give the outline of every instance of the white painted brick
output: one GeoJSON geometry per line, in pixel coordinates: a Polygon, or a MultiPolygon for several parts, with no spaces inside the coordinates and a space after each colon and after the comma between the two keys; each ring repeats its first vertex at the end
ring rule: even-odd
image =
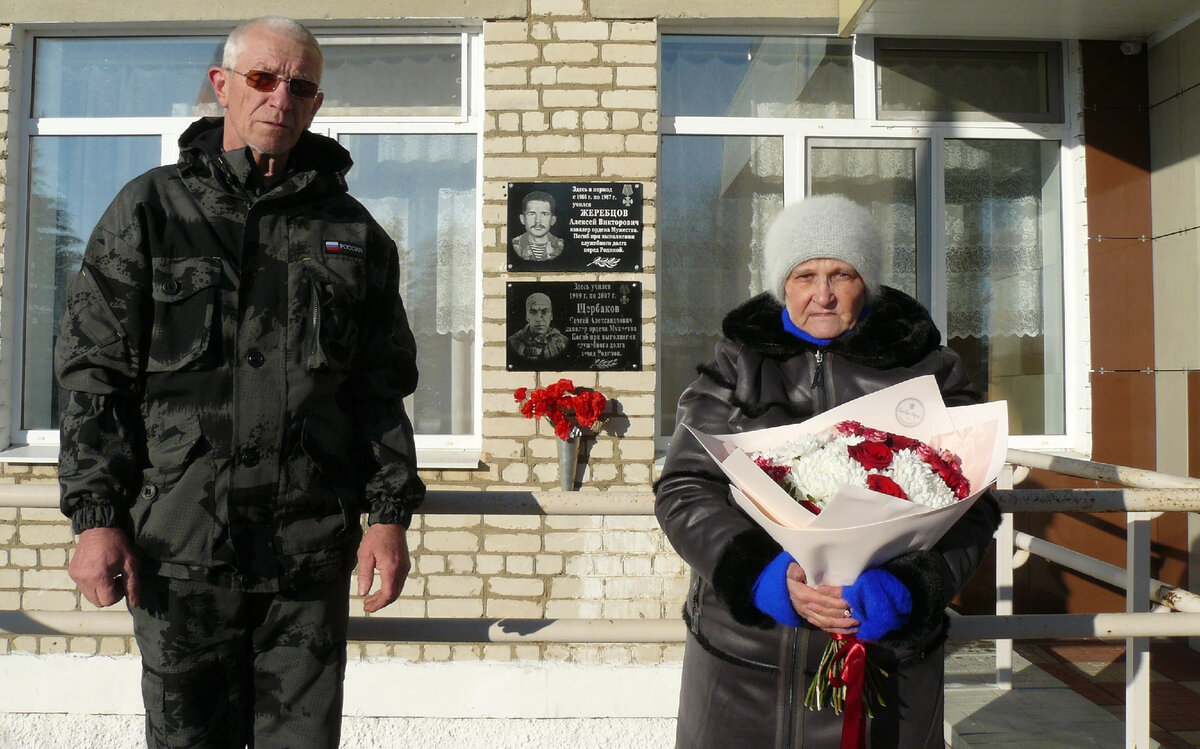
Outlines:
{"type": "Polygon", "coordinates": [[[485,66],[493,66],[508,63],[535,61],[538,57],[538,45],[530,43],[498,43],[496,44],[486,44],[484,48],[484,58],[485,66]]]}
{"type": "Polygon", "coordinates": [[[489,89],[486,93],[486,103],[490,111],[497,112],[505,110],[536,110],[540,105],[537,89],[489,89]]]}
{"type": "Polygon", "coordinates": [[[519,154],[524,148],[524,139],[520,136],[510,136],[507,138],[484,138],[484,150],[485,154],[519,154]]]}
{"type": "Polygon", "coordinates": [[[606,576],[617,576],[623,574],[623,557],[618,555],[598,554],[592,555],[595,574],[606,576]]]}
{"type": "Polygon", "coordinates": [[[505,569],[508,573],[516,575],[534,575],[535,558],[531,555],[509,555],[505,561],[505,569]]]}
{"type": "Polygon", "coordinates": [[[655,555],[653,565],[655,574],[665,577],[685,575],[687,569],[682,559],[673,553],[655,555]]]}
{"type": "Polygon", "coordinates": [[[607,599],[630,600],[638,600],[647,599],[660,600],[662,596],[663,585],[660,579],[652,577],[635,578],[625,577],[617,577],[607,581],[605,590],[607,599]]]}
{"type": "Polygon", "coordinates": [[[498,618],[524,618],[537,619],[543,617],[543,606],[538,602],[500,598],[489,598],[486,602],[486,616],[498,618]]]}
{"type": "Polygon", "coordinates": [[[595,564],[593,560],[593,555],[589,554],[569,556],[565,558],[564,574],[572,576],[584,576],[593,574],[595,569],[595,564]]]}
{"type": "Polygon", "coordinates": [[[483,615],[483,604],[481,600],[464,598],[456,599],[438,599],[430,600],[427,605],[428,616],[435,618],[477,618],[483,615]]]}
{"type": "Polygon", "coordinates": [[[578,130],[580,123],[580,115],[579,111],[562,110],[552,112],[550,122],[552,128],[556,130],[578,130]]]}
{"type": "Polygon", "coordinates": [[[535,558],[535,573],[539,575],[555,575],[562,574],[564,570],[564,561],[562,556],[551,554],[538,554],[535,558]]]}
{"type": "Polygon", "coordinates": [[[0,545],[5,545],[12,544],[16,536],[16,525],[4,524],[0,526],[0,545]]]}
{"type": "Polygon", "coordinates": [[[442,597],[471,597],[480,595],[483,590],[483,578],[458,575],[435,575],[429,577],[427,587],[429,596],[442,597]]]}
{"type": "Polygon", "coordinates": [[[476,554],[451,554],[447,556],[448,569],[450,573],[457,574],[471,573],[476,571],[475,564],[476,554]]]}
{"type": "Polygon", "coordinates": [[[542,49],[542,58],[545,62],[564,64],[591,62],[596,60],[599,55],[599,49],[596,44],[581,42],[571,42],[569,43],[549,43],[544,45],[542,49]]]}
{"type": "Polygon", "coordinates": [[[504,178],[517,181],[536,177],[538,173],[537,158],[499,157],[494,156],[485,158],[483,163],[485,177],[496,178],[504,178]]]}
{"type": "Polygon", "coordinates": [[[634,157],[608,156],[602,158],[602,175],[612,177],[630,179],[652,179],[656,174],[656,159],[647,157],[634,157]]]}
{"type": "Polygon", "coordinates": [[[601,618],[657,619],[663,618],[662,606],[659,602],[647,600],[630,601],[620,600],[606,600],[601,602],[601,618]]]}
{"type": "Polygon", "coordinates": [[[622,66],[616,68],[616,84],[621,87],[636,88],[644,87],[653,88],[657,86],[658,80],[658,74],[655,67],[647,65],[630,67],[622,66]]]}
{"type": "Polygon", "coordinates": [[[542,525],[542,517],[534,515],[533,516],[513,515],[488,515],[485,520],[485,525],[490,528],[497,528],[515,530],[539,530],[542,525]]]}
{"type": "Polygon", "coordinates": [[[76,583],[71,579],[66,570],[56,569],[32,569],[23,571],[22,576],[23,587],[44,590],[58,590],[75,591],[76,583]]]}
{"type": "Polygon", "coordinates": [[[421,554],[416,556],[415,561],[415,568],[418,574],[425,575],[444,572],[446,568],[446,560],[444,556],[433,554],[421,554]]]}
{"type": "Polygon", "coordinates": [[[601,550],[602,546],[601,535],[593,533],[577,533],[547,532],[544,537],[545,550],[555,552],[589,552],[601,550]]]}
{"type": "Polygon", "coordinates": [[[544,22],[535,22],[530,25],[530,38],[539,41],[546,41],[552,38],[551,24],[544,22]]]}
{"type": "Polygon", "coordinates": [[[55,544],[68,545],[72,543],[74,539],[70,526],[66,524],[23,524],[19,527],[18,536],[19,543],[30,546],[55,545],[55,544]]]}
{"type": "Polygon", "coordinates": [[[658,33],[657,24],[653,22],[632,22],[618,21],[611,24],[610,37],[612,41],[621,42],[627,42],[642,41],[653,42],[657,41],[658,33]]]}
{"type": "Polygon", "coordinates": [[[21,520],[25,522],[48,523],[67,525],[69,524],[65,517],[58,509],[46,508],[22,508],[20,512],[21,520]]]}
{"type": "Polygon", "coordinates": [[[582,16],[584,13],[584,0],[530,0],[530,15],[582,16]]]}
{"type": "MultiPolygon", "coordinates": [[[[542,100],[546,108],[579,108],[579,109],[596,107],[600,101],[596,91],[587,89],[547,89],[542,92],[542,100]]],[[[606,95],[615,92],[605,92],[606,95]]]]}
{"type": "Polygon", "coordinates": [[[622,476],[625,480],[625,484],[637,485],[650,483],[650,467],[649,463],[626,463],[622,468],[622,476]]]}
{"type": "Polygon", "coordinates": [[[642,129],[647,132],[658,132],[658,116],[657,112],[650,112],[643,115],[642,120],[642,129]]]}
{"type": "Polygon", "coordinates": [[[457,529],[468,528],[479,526],[482,522],[482,516],[475,514],[451,515],[432,514],[424,516],[424,527],[427,529],[457,529]]]}
{"type": "Polygon", "coordinates": [[[483,35],[485,44],[491,44],[501,42],[517,42],[527,40],[529,33],[528,24],[522,21],[498,21],[485,23],[483,35]]]}
{"type": "Polygon", "coordinates": [[[485,575],[492,575],[503,571],[504,567],[504,556],[497,554],[481,554],[476,557],[476,569],[478,573],[485,575]]]}
{"type": "Polygon", "coordinates": [[[656,108],[658,99],[657,92],[652,90],[634,89],[620,89],[601,92],[600,103],[605,109],[622,110],[648,110],[656,108]]]}
{"type": "Polygon", "coordinates": [[[104,637],[100,639],[97,654],[107,656],[124,655],[127,651],[126,643],[124,638],[116,637],[104,637]]]}
{"type": "MultiPolygon", "coordinates": [[[[625,136],[625,150],[630,153],[657,153],[658,147],[658,136],[651,134],[633,134],[625,136]]],[[[653,216],[647,217],[644,213],[643,220],[647,223],[653,223],[653,216]]],[[[652,210],[653,206],[645,206],[646,211],[652,210]]]]}
{"type": "Polygon", "coordinates": [[[33,611],[37,610],[48,611],[68,611],[75,610],[78,603],[78,596],[72,592],[59,590],[47,591],[37,590],[35,591],[26,591],[22,594],[20,608],[33,611]]]}
{"type": "Polygon", "coordinates": [[[610,116],[608,112],[601,110],[590,110],[584,112],[582,118],[582,122],[584,130],[607,130],[610,125],[610,116]]]}
{"type": "Polygon", "coordinates": [[[578,153],[582,147],[581,139],[577,136],[569,135],[541,135],[539,136],[528,136],[525,140],[526,151],[530,153],[578,153]]]}
{"type": "Polygon", "coordinates": [[[617,477],[617,470],[616,466],[609,464],[601,464],[597,465],[589,465],[589,478],[594,481],[603,483],[615,480],[617,477]]]}
{"type": "Polygon", "coordinates": [[[640,533],[632,531],[606,535],[604,541],[604,550],[612,552],[641,553],[652,553],[659,551],[661,547],[655,535],[647,532],[640,533]]]}
{"type": "Polygon", "coordinates": [[[601,46],[601,59],[607,62],[656,65],[658,53],[656,45],[652,44],[620,43],[608,43],[601,46]]]}
{"type": "Polygon", "coordinates": [[[549,157],[543,162],[542,173],[547,177],[585,177],[596,176],[598,172],[598,162],[596,158],[580,157],[549,157]]]}
{"type": "Polygon", "coordinates": [[[639,112],[625,111],[612,112],[612,129],[620,131],[633,130],[639,129],[642,122],[639,112]]]}
{"type": "Polygon", "coordinates": [[[654,442],[647,440],[626,440],[622,439],[619,444],[620,454],[620,458],[624,460],[644,460],[649,461],[654,459],[656,452],[654,442]]]}
{"type": "Polygon", "coordinates": [[[437,531],[435,532],[427,532],[423,535],[422,544],[424,548],[434,551],[477,551],[479,547],[479,539],[475,534],[461,531],[437,531]]]}
{"type": "Polygon", "coordinates": [[[488,580],[488,591],[491,595],[528,598],[541,597],[545,592],[545,584],[542,580],[535,578],[493,577],[488,580]]]}
{"type": "Polygon", "coordinates": [[[19,547],[10,550],[9,565],[15,567],[36,567],[38,562],[37,550],[29,548],[19,547]]]}
{"type": "Polygon", "coordinates": [[[601,653],[601,661],[606,665],[629,665],[632,661],[632,657],[627,647],[613,647],[604,649],[601,653]]]}
{"type": "Polygon", "coordinates": [[[631,576],[648,576],[653,574],[653,558],[648,556],[628,556],[622,559],[623,565],[623,574],[631,576]]]}
{"type": "Polygon", "coordinates": [[[513,534],[493,533],[485,534],[484,543],[485,550],[491,552],[509,552],[529,553],[541,551],[542,537],[540,533],[513,534]]]}
{"type": "Polygon", "coordinates": [[[575,618],[592,619],[601,617],[602,608],[600,603],[595,601],[569,600],[550,600],[545,603],[545,617],[550,619],[567,618],[575,618]]]}
{"type": "Polygon", "coordinates": [[[595,66],[581,67],[564,66],[557,70],[557,82],[561,84],[600,85],[611,85],[614,79],[613,69],[609,67],[599,67],[595,66]]]}
{"type": "MultiPolygon", "coordinates": [[[[529,79],[526,69],[517,67],[505,66],[501,67],[490,67],[485,69],[484,86],[492,87],[515,86],[528,85],[529,79]]],[[[626,86],[638,84],[625,83],[626,86]]]]}
{"type": "Polygon", "coordinates": [[[68,565],[68,553],[66,548],[59,548],[43,548],[39,549],[39,562],[42,567],[55,568],[66,568],[68,565]]]}
{"type": "Polygon", "coordinates": [[[549,126],[545,112],[540,111],[528,112],[522,116],[522,129],[526,132],[539,132],[547,130],[549,126]]]}
{"type": "Polygon", "coordinates": [[[624,146],[625,136],[615,133],[604,133],[602,134],[589,134],[584,136],[583,144],[586,151],[593,153],[619,154],[624,152],[624,146]]]}
{"type": "Polygon", "coordinates": [[[557,66],[538,66],[530,69],[529,74],[530,84],[534,86],[543,86],[556,85],[558,78],[558,70],[557,66]]]}
{"type": "Polygon", "coordinates": [[[498,129],[502,131],[509,132],[518,130],[520,126],[520,115],[513,112],[506,112],[497,115],[496,120],[498,129]]]}
{"type": "Polygon", "coordinates": [[[580,40],[595,41],[606,41],[609,37],[609,27],[606,22],[598,21],[564,21],[553,24],[553,32],[556,38],[566,41],[580,40]]]}

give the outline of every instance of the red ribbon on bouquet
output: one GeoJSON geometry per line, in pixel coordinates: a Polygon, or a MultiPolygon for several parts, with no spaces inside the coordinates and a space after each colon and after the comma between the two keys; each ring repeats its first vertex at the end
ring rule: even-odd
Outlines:
{"type": "Polygon", "coordinates": [[[829,668],[828,677],[833,687],[846,687],[841,744],[840,749],[865,749],[865,715],[863,709],[863,697],[866,661],[866,646],[853,635],[835,635],[831,637],[841,644],[829,668]],[[840,662],[842,668],[836,669],[840,662]]]}

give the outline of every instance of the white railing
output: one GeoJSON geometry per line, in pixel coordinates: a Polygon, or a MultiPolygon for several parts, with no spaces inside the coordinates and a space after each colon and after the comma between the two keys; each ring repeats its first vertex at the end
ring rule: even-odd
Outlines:
{"type": "MultiPolygon", "coordinates": [[[[1149,747],[1149,637],[1200,635],[1200,596],[1150,578],[1150,520],[1158,513],[1200,511],[1200,480],[1137,469],[1009,449],[1008,464],[997,483],[997,495],[1005,515],[997,535],[996,616],[953,616],[949,635],[954,639],[996,639],[996,682],[1001,688],[1012,688],[1012,640],[1087,637],[1126,640],[1126,747],[1149,747]],[[1013,571],[1032,554],[1128,591],[1126,613],[1035,615],[1013,615],[1013,571]],[[1014,530],[1012,512],[1127,512],[1127,563],[1124,569],[1014,530]],[[1039,469],[1126,486],[1119,489],[1067,490],[1013,490],[1013,466],[1039,469]],[[1151,603],[1158,604],[1158,613],[1150,613],[1151,603]]],[[[408,618],[377,616],[351,617],[349,636],[358,641],[541,643],[682,643],[686,628],[680,620],[498,619],[408,618]]],[[[648,491],[579,492],[537,491],[431,491],[422,514],[607,515],[639,516],[653,514],[653,495],[648,491]]],[[[131,620],[125,611],[48,612],[32,611],[0,611],[0,633],[34,635],[132,635],[131,620]]],[[[57,486],[50,484],[22,484],[0,488],[0,507],[57,507],[57,486]]]]}

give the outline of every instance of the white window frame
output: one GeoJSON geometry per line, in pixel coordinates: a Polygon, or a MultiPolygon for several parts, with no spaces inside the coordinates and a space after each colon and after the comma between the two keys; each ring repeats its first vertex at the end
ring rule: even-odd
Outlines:
{"type": "MultiPolygon", "coordinates": [[[[937,227],[944,226],[944,144],[947,139],[1023,139],[1059,142],[1059,167],[1061,174],[1062,261],[1062,323],[1064,346],[1064,433],[1060,435],[1012,435],[1011,447],[1091,455],[1089,366],[1090,357],[1086,278],[1087,253],[1082,120],[1082,89],[1078,74],[1079,51],[1076,41],[1063,42],[1064,123],[1013,123],[990,120],[968,121],[882,120],[876,119],[876,76],[872,37],[855,35],[852,56],[855,109],[854,118],[827,119],[679,116],[659,116],[660,135],[762,136],[783,138],[784,202],[792,203],[805,196],[806,150],[809,139],[928,140],[931,171],[931,316],[945,336],[947,309],[944,233],[937,227]]],[[[665,35],[680,33],[762,35],[782,35],[780,30],[673,27],[662,30],[665,35]]],[[[660,454],[665,451],[671,436],[662,434],[656,409],[655,441],[660,454]]],[[[811,31],[797,30],[795,36],[816,36],[811,31]]],[[[656,381],[656,398],[661,401],[661,382],[656,381]]]]}
{"type": "MultiPolygon", "coordinates": [[[[9,382],[8,439],[0,453],[0,462],[57,463],[59,440],[58,429],[22,429],[25,340],[25,291],[29,159],[31,139],[37,136],[148,135],[161,137],[161,164],[174,164],[178,157],[178,139],[196,117],[77,118],[30,117],[33,82],[32,49],[38,37],[226,36],[229,29],[197,26],[185,35],[152,28],[136,29],[106,27],[63,29],[51,27],[27,27],[13,35],[23,42],[13,48],[9,75],[22,83],[11,110],[18,113],[12,147],[18,179],[9,180],[7,190],[9,232],[5,240],[10,250],[4,276],[4,304],[13,311],[5,320],[3,371],[9,382]]],[[[442,36],[458,35],[462,50],[462,107],[456,115],[397,117],[346,116],[316,117],[310,130],[335,138],[342,134],[471,134],[476,136],[476,274],[476,300],[470,389],[471,433],[459,435],[415,435],[419,467],[423,469],[477,468],[482,452],[482,242],[484,122],[483,113],[483,42],[481,25],[460,24],[453,27],[401,25],[364,28],[360,26],[312,27],[319,41],[382,43],[399,36],[428,30],[442,36]]]]}

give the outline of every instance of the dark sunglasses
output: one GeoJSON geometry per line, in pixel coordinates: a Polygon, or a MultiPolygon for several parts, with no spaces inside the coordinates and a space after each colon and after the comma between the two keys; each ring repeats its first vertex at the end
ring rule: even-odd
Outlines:
{"type": "Polygon", "coordinates": [[[275,91],[280,82],[285,82],[290,95],[298,98],[311,99],[316,97],[319,92],[319,85],[314,82],[299,78],[283,78],[267,71],[257,70],[250,70],[245,73],[231,69],[235,73],[245,78],[248,85],[255,90],[266,93],[275,91]]]}

